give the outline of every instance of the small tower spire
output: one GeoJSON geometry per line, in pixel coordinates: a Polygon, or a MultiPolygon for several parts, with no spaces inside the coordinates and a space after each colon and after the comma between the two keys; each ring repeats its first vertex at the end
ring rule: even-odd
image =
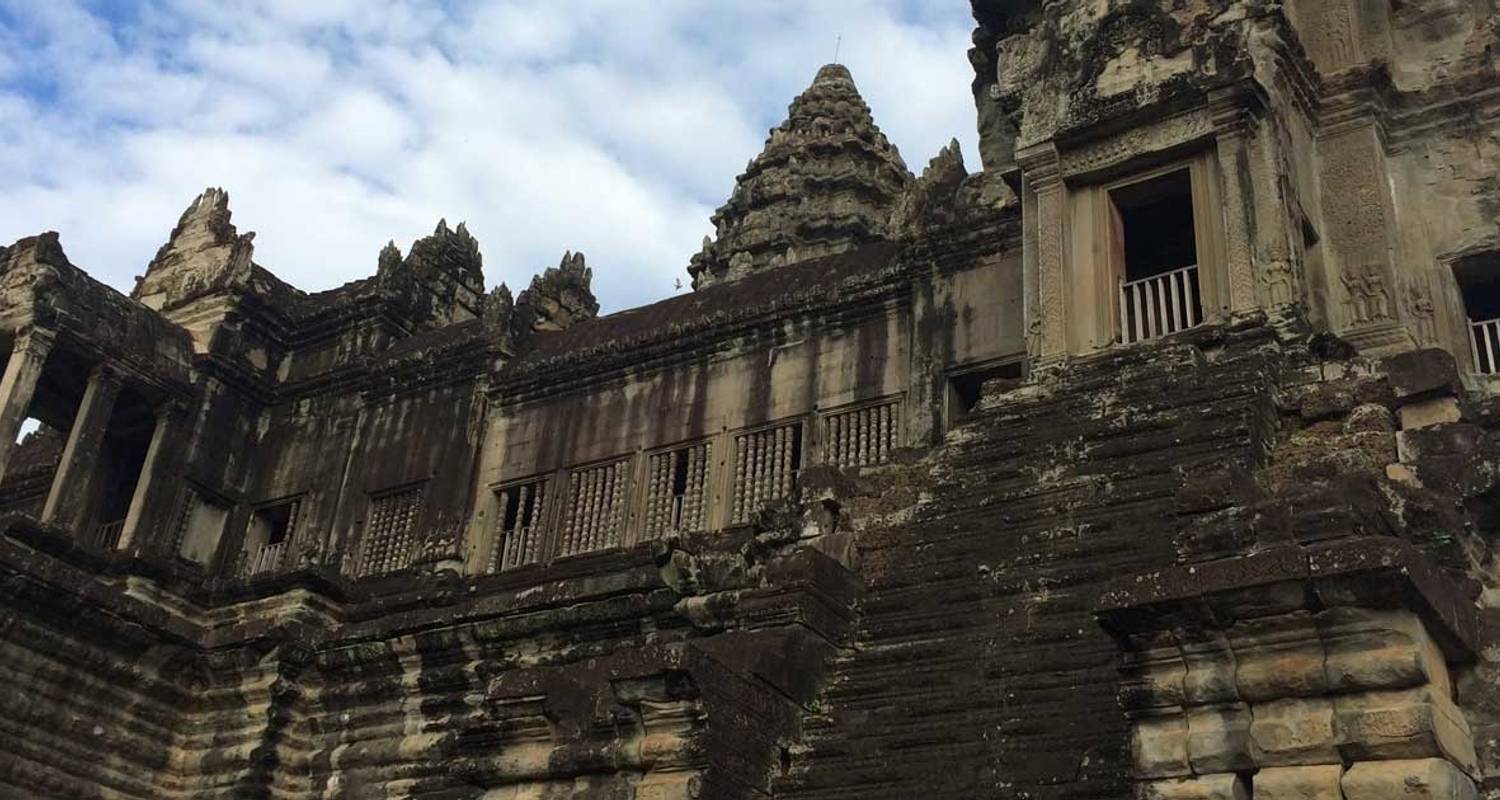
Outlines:
{"type": "Polygon", "coordinates": [[[878,128],[847,67],[832,62],[821,67],[810,86],[789,105],[787,119],[771,131],[764,149],[737,179],[735,191],[712,218],[717,238],[707,243],[688,268],[696,288],[737,280],[752,272],[842,252],[885,237],[891,208],[913,178],[898,152],[878,128]]]}

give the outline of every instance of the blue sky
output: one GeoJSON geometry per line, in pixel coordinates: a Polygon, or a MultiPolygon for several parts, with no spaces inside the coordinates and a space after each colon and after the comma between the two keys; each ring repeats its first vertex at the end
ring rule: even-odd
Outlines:
{"type": "Polygon", "coordinates": [[[586,252],[606,311],[669,296],[739,173],[842,37],[840,53],[884,129],[915,172],[951,138],[959,137],[970,165],[977,162],[966,50],[972,23],[963,0],[391,0],[0,0],[0,242],[57,229],[72,261],[127,292],[185,207],[206,185],[226,188],[239,230],[256,230],[256,260],[303,289],[321,290],[373,272],[380,245],[393,238],[404,250],[441,218],[466,222],[481,244],[488,281],[521,287],[568,249],[586,252]]]}

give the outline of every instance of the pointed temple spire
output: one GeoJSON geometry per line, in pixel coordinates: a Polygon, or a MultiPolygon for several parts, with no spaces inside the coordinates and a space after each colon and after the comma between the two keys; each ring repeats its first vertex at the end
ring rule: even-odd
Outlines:
{"type": "Polygon", "coordinates": [[[790,104],[787,119],[771,132],[764,149],[738,178],[732,196],[712,217],[717,237],[707,243],[689,267],[696,289],[736,280],[756,271],[846,251],[886,236],[891,208],[913,178],[897,150],[877,127],[847,68],[836,63],[823,66],[810,86],[790,104]]]}
{"type": "Polygon", "coordinates": [[[231,219],[228,193],[221,188],[208,188],[197,197],[183,213],[168,239],[148,266],[146,274],[138,279],[131,296],[156,309],[168,308],[248,279],[252,265],[254,232],[239,234],[231,219]]]}

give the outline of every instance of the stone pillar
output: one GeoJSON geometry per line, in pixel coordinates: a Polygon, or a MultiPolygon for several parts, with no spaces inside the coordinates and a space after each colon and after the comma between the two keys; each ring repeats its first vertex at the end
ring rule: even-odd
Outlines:
{"type": "Polygon", "coordinates": [[[1056,148],[1049,143],[1028,148],[1019,155],[1023,176],[1024,217],[1034,221],[1035,257],[1027,264],[1025,322],[1029,356],[1039,366],[1062,359],[1068,352],[1067,282],[1065,272],[1067,268],[1064,258],[1064,220],[1066,193],[1061,178],[1059,158],[1056,148]]]}
{"type": "Polygon", "coordinates": [[[74,530],[85,524],[93,481],[99,462],[106,429],[122,384],[121,378],[113,368],[106,364],[100,364],[92,372],[76,415],[43,510],[42,520],[74,530]]]}
{"type": "Polygon", "coordinates": [[[40,377],[44,363],[54,341],[53,333],[40,330],[34,330],[17,337],[13,344],[13,350],[0,381],[0,482],[4,479],[6,469],[22,424],[26,419],[36,385],[40,377]]]}
{"type": "Polygon", "coordinates": [[[1368,354],[1388,354],[1414,348],[1414,338],[1402,323],[1402,309],[1398,306],[1393,259],[1397,222],[1390,190],[1382,134],[1373,119],[1358,118],[1319,139],[1318,150],[1321,167],[1321,200],[1327,247],[1325,267],[1330,274],[1331,297],[1339,299],[1329,310],[1340,334],[1368,354]]]}
{"type": "MultiPolygon", "coordinates": [[[[173,409],[171,403],[165,403],[156,409],[155,425],[122,529],[116,549],[129,550],[133,544],[146,507],[161,479],[163,469],[165,440],[170,424],[173,409]]],[[[152,543],[143,543],[146,547],[152,543]]]]}
{"type": "Polygon", "coordinates": [[[1251,238],[1251,217],[1256,211],[1252,204],[1253,188],[1248,185],[1250,162],[1247,133],[1250,116],[1246,101],[1253,98],[1241,89],[1229,89],[1213,93],[1209,102],[1215,131],[1221,188],[1224,207],[1225,240],[1224,265],[1230,316],[1242,315],[1256,308],[1256,287],[1251,238]]]}

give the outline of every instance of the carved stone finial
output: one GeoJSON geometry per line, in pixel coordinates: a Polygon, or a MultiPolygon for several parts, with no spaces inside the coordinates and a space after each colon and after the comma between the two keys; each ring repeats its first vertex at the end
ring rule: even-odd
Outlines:
{"type": "Polygon", "coordinates": [[[696,288],[735,280],[751,272],[841,252],[886,237],[890,211],[912,177],[899,153],[876,125],[847,68],[836,63],[822,67],[810,87],[790,104],[787,119],[770,133],[763,152],[748,164],[727,202],[712,217],[717,240],[707,241],[688,267],[696,288]]]}
{"type": "Polygon", "coordinates": [[[968,174],[965,168],[959,144],[955,138],[933,158],[921,175],[899,199],[892,213],[890,228],[895,235],[910,236],[920,233],[924,230],[952,222],[957,215],[957,196],[960,187],[968,174]]]}
{"type": "Polygon", "coordinates": [[[389,241],[382,249],[378,257],[377,276],[390,275],[402,265],[402,255],[400,250],[393,241],[389,241]]]}
{"type": "Polygon", "coordinates": [[[228,194],[221,188],[209,188],[199,195],[181,215],[167,242],[161,247],[132,292],[132,297],[156,308],[169,308],[200,296],[242,284],[251,274],[254,232],[239,235],[231,220],[228,194]]]}
{"type": "Polygon", "coordinates": [[[525,335],[532,332],[564,330],[576,322],[596,317],[600,306],[591,291],[591,270],[587,267],[584,254],[569,251],[564,254],[558,267],[550,268],[540,275],[534,277],[529,288],[521,293],[515,304],[515,327],[517,335],[525,335]]]}
{"type": "Polygon", "coordinates": [[[475,318],[481,313],[485,295],[481,253],[477,241],[462,223],[451,229],[445,221],[440,219],[432,234],[415,241],[404,259],[394,243],[387,244],[380,253],[377,280],[386,294],[393,298],[403,298],[413,319],[439,325],[475,318]]]}
{"type": "Polygon", "coordinates": [[[482,259],[477,240],[468,232],[465,224],[461,223],[455,228],[450,229],[445,219],[440,219],[431,235],[415,241],[403,264],[416,279],[429,280],[445,276],[453,279],[476,294],[483,294],[483,282],[482,259]]]}
{"type": "Polygon", "coordinates": [[[510,327],[514,312],[514,301],[511,291],[503,281],[486,296],[482,319],[486,326],[503,331],[510,327]]]}

